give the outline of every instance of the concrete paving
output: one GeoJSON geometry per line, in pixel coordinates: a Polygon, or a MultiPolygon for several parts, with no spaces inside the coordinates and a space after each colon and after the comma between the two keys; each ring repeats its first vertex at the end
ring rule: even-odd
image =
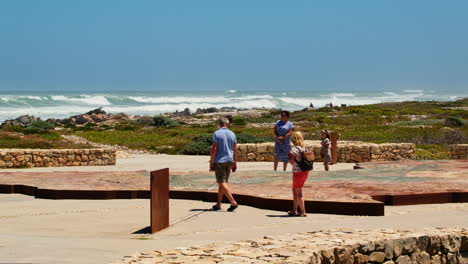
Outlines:
{"type": "Polygon", "coordinates": [[[468,203],[415,206],[386,207],[386,217],[347,216],[311,214],[307,217],[286,217],[285,213],[242,206],[232,214],[224,210],[216,212],[209,210],[212,204],[196,201],[170,200],[170,218],[171,226],[167,229],[152,235],[137,231],[149,226],[149,200],[102,200],[98,201],[76,200],[44,200],[16,194],[1,194],[0,199],[0,262],[5,263],[109,263],[137,252],[205,244],[218,241],[234,241],[244,239],[258,239],[264,236],[279,235],[290,233],[347,228],[365,230],[386,228],[422,230],[426,227],[468,227],[468,203]]]}

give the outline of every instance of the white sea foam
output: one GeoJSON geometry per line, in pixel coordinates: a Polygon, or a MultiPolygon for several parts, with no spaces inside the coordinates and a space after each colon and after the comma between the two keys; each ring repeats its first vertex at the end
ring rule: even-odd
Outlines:
{"type": "Polygon", "coordinates": [[[111,112],[122,112],[132,114],[139,114],[160,113],[180,111],[184,110],[185,108],[189,108],[193,112],[200,108],[206,108],[215,107],[219,108],[224,107],[249,108],[260,108],[258,107],[274,108],[278,106],[270,100],[264,99],[259,100],[255,100],[238,102],[230,102],[217,104],[207,103],[209,102],[201,103],[192,103],[170,104],[145,105],[133,106],[109,106],[102,108],[106,111],[111,112]]]}
{"type": "Polygon", "coordinates": [[[99,95],[81,95],[78,97],[69,97],[61,95],[55,95],[50,97],[52,98],[50,99],[57,101],[62,101],[80,103],[91,105],[103,106],[106,105],[111,105],[111,104],[107,99],[105,96],[99,95]]]}
{"type": "Polygon", "coordinates": [[[407,90],[403,90],[403,92],[410,93],[424,93],[424,90],[414,89],[405,89],[407,90]]]}
{"type": "Polygon", "coordinates": [[[153,115],[168,112],[181,111],[188,107],[193,113],[197,108],[222,107],[251,108],[278,108],[290,110],[297,110],[308,107],[311,102],[315,107],[323,107],[331,102],[337,106],[342,104],[353,105],[360,105],[387,102],[430,100],[454,100],[468,96],[462,93],[453,94],[441,93],[419,90],[396,91],[355,93],[338,92],[323,94],[316,92],[298,92],[292,91],[288,92],[254,93],[243,92],[229,93],[225,91],[178,94],[173,96],[162,93],[142,93],[134,94],[130,93],[84,94],[74,94],[70,93],[56,94],[35,93],[27,94],[0,94],[0,121],[15,118],[21,115],[35,115],[44,119],[51,118],[63,118],[84,113],[98,107],[103,107],[106,112],[113,113],[122,112],[135,115],[153,115]]]}
{"type": "Polygon", "coordinates": [[[237,91],[238,90],[231,89],[229,90],[227,90],[227,92],[232,93],[236,93],[237,91]]]}
{"type": "Polygon", "coordinates": [[[210,97],[188,97],[183,96],[169,97],[149,97],[135,96],[131,96],[128,98],[137,102],[146,103],[202,103],[206,102],[217,103],[222,103],[229,102],[229,98],[220,96],[210,97]]]}
{"type": "MultiPolygon", "coordinates": [[[[333,93],[331,94],[330,95],[330,96],[335,97],[352,97],[356,96],[352,93],[333,93]]],[[[326,96],[328,95],[323,95],[326,96]]]]}

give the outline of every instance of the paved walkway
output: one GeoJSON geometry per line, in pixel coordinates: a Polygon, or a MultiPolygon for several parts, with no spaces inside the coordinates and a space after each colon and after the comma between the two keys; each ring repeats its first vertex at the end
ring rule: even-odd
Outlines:
{"type": "Polygon", "coordinates": [[[223,211],[214,212],[207,210],[212,204],[196,201],[170,200],[170,215],[171,227],[161,232],[151,235],[137,232],[149,224],[149,200],[103,200],[99,201],[73,200],[44,200],[16,194],[7,195],[3,194],[0,198],[0,254],[2,262],[21,263],[109,263],[139,252],[157,249],[165,249],[207,244],[218,241],[234,241],[248,239],[259,239],[265,236],[283,235],[291,233],[348,228],[365,230],[387,228],[408,228],[419,230],[429,227],[468,227],[468,204],[444,204],[416,206],[386,207],[386,217],[347,216],[311,214],[306,218],[286,217],[282,212],[263,210],[242,206],[234,213],[223,211]]]}

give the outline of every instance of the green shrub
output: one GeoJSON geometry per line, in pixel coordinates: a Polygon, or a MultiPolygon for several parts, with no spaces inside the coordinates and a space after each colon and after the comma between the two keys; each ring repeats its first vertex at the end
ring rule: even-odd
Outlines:
{"type": "Polygon", "coordinates": [[[134,131],[138,128],[136,126],[128,124],[119,124],[114,127],[115,130],[124,131],[134,131]]]}
{"type": "Polygon", "coordinates": [[[462,127],[464,125],[464,121],[461,118],[457,117],[448,117],[447,119],[446,117],[444,124],[445,126],[456,127],[462,127]]]}
{"type": "Polygon", "coordinates": [[[74,124],[72,123],[68,123],[64,125],[64,128],[67,128],[74,129],[78,127],[74,124]]]}
{"type": "Polygon", "coordinates": [[[237,136],[237,141],[239,144],[244,143],[261,143],[270,141],[272,141],[267,138],[254,135],[246,133],[239,133],[235,136],[237,136]]]}
{"type": "Polygon", "coordinates": [[[315,121],[316,121],[322,124],[323,123],[330,123],[331,119],[329,117],[322,115],[317,117],[316,116],[315,121]]]}
{"type": "Polygon", "coordinates": [[[194,138],[193,142],[186,145],[182,148],[180,152],[181,154],[194,155],[208,155],[210,152],[210,148],[212,141],[212,135],[208,134],[206,134],[194,138]]]}
{"type": "Polygon", "coordinates": [[[233,124],[235,125],[244,126],[242,125],[247,125],[247,120],[244,118],[239,116],[235,116],[234,118],[233,116],[233,124]]]}
{"type": "Polygon", "coordinates": [[[47,133],[41,134],[40,137],[47,140],[60,140],[61,138],[62,137],[58,134],[54,132],[49,132],[47,133]]]}
{"type": "Polygon", "coordinates": [[[46,131],[54,128],[54,125],[48,122],[39,120],[41,121],[35,121],[30,125],[24,129],[24,133],[27,134],[35,134],[42,133],[46,131]]]}
{"type": "Polygon", "coordinates": [[[178,124],[178,122],[168,117],[159,115],[161,116],[157,116],[153,117],[154,124],[153,125],[157,127],[170,127],[177,126],[178,124]]]}
{"type": "Polygon", "coordinates": [[[155,120],[154,122],[154,117],[147,116],[143,116],[131,122],[133,123],[145,126],[154,126],[155,120]]]}
{"type": "Polygon", "coordinates": [[[431,144],[433,145],[418,145],[416,146],[415,159],[420,160],[444,160],[449,159],[449,151],[446,146],[431,144]]]}

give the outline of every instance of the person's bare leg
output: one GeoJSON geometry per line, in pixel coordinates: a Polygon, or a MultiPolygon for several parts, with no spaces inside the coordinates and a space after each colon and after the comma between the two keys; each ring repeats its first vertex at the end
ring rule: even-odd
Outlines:
{"type": "Polygon", "coordinates": [[[305,205],[303,196],[302,192],[302,188],[297,188],[296,191],[296,193],[300,210],[301,211],[301,215],[307,215],[305,209],[305,205]]]}
{"type": "Polygon", "coordinates": [[[278,164],[279,162],[277,158],[275,156],[274,163],[274,170],[277,170],[278,164]]]}
{"type": "Polygon", "coordinates": [[[288,163],[289,162],[284,162],[283,165],[283,170],[286,171],[288,163]]]}
{"type": "Polygon", "coordinates": [[[293,187],[292,191],[293,193],[293,206],[292,213],[296,214],[298,213],[297,210],[298,205],[297,202],[297,198],[296,191],[293,187]]]}
{"type": "Polygon", "coordinates": [[[328,162],[326,161],[324,161],[324,165],[325,171],[329,171],[329,169],[328,162]]]}
{"type": "Polygon", "coordinates": [[[217,204],[218,208],[221,208],[222,198],[223,200],[224,193],[223,186],[222,188],[221,183],[218,183],[218,197],[217,204]]]}
{"type": "Polygon", "coordinates": [[[232,206],[238,206],[238,205],[231,193],[227,184],[228,183],[220,183],[218,184],[222,187],[224,195],[226,195],[226,196],[230,202],[232,206]]]}

